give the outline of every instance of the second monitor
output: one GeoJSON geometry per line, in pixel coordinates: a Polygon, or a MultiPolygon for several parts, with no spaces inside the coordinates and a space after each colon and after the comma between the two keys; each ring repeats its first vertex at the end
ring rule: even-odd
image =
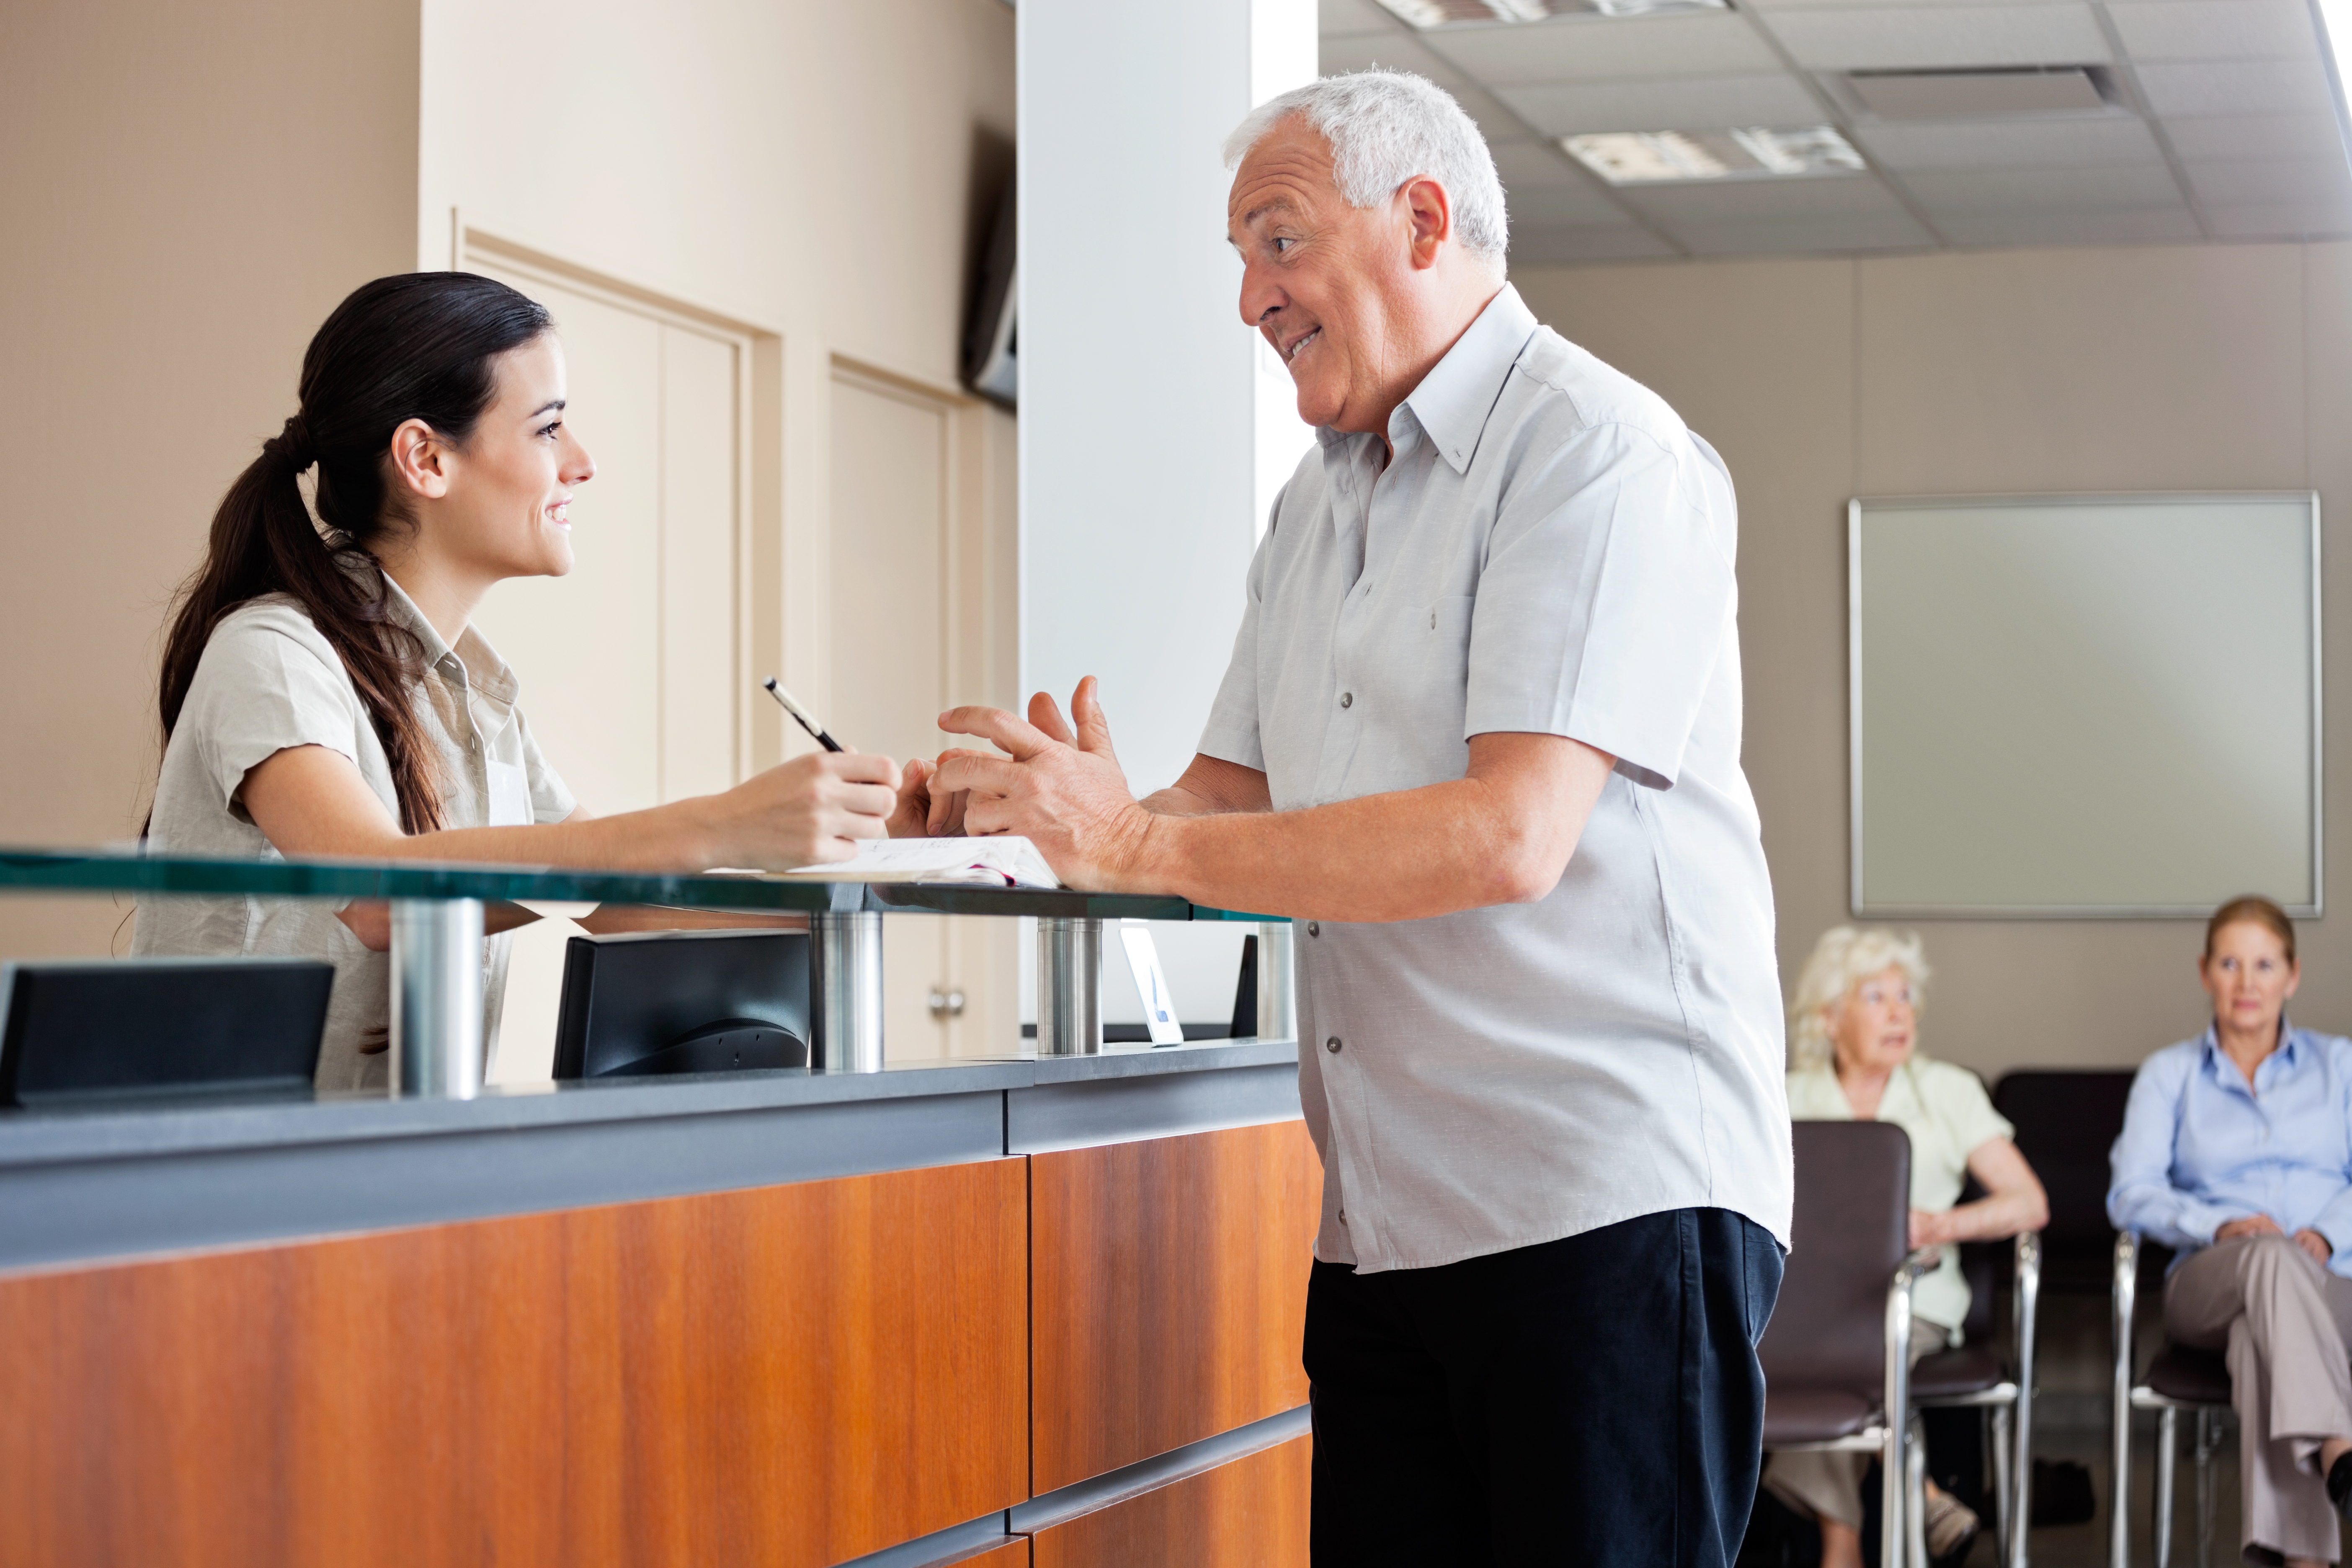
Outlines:
{"type": "Polygon", "coordinates": [[[809,1059],[809,939],[803,931],[757,931],[639,933],[573,937],[568,942],[554,1064],[556,1079],[584,1079],[807,1067],[809,1059]]]}

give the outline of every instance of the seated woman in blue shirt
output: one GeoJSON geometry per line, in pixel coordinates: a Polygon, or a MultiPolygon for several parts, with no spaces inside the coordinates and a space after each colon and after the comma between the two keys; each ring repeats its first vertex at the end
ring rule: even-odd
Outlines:
{"type": "Polygon", "coordinates": [[[2110,1220],[2181,1252],[2166,1282],[2163,1321],[2169,1339],[2190,1347],[2226,1351],[2240,1423],[2243,1552],[2247,1563],[2316,1564],[2338,1561],[2339,1515],[2352,1515],[2352,1376],[2346,1348],[2352,1332],[2352,1040],[2289,1026],[2283,1009],[2300,984],[2294,926],[2276,903],[2252,896],[2225,903],[2210,921],[2199,973],[2214,1004],[2213,1022],[2200,1037],[2159,1050],[2138,1069],[2113,1157],[2110,1220]]]}

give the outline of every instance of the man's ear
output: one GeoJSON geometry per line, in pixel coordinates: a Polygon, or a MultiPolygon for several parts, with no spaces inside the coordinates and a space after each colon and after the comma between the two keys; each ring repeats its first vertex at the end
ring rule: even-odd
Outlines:
{"type": "Polygon", "coordinates": [[[437,500],[446,495],[449,488],[449,459],[451,455],[446,443],[422,420],[411,418],[396,427],[390,440],[388,457],[392,487],[417,497],[437,500]]]}
{"type": "Polygon", "coordinates": [[[1410,235],[1412,264],[1415,269],[1424,269],[1435,264],[1442,244],[1452,237],[1450,197],[1435,180],[1423,176],[1408,183],[1401,194],[1406,208],[1410,235]]]}

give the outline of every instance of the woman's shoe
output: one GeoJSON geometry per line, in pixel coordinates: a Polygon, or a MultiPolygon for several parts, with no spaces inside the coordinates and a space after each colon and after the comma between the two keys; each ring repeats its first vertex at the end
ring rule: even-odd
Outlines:
{"type": "Polygon", "coordinates": [[[1981,1530],[1979,1516],[1950,1494],[1938,1490],[1929,1495],[1926,1501],[1924,1530],[1929,1557],[1939,1560],[1952,1557],[1962,1552],[1981,1530]]]}

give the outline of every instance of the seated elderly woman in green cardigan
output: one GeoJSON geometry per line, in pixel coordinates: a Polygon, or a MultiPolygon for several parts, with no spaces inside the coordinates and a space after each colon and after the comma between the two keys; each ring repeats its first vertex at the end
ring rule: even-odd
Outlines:
{"type": "MultiPolygon", "coordinates": [[[[2009,1238],[2046,1224],[2047,1202],[2042,1186],[2012,1142],[2013,1128],[1994,1110],[1979,1080],[1969,1070],[1926,1058],[1916,1050],[1916,1026],[1928,970],[1916,935],[1841,925],[1822,934],[1806,965],[1792,1006],[1787,1098],[1795,1121],[1885,1121],[1902,1127],[1912,1142],[1910,1244],[1944,1248],[1939,1267],[1918,1281],[1914,1300],[1913,1356],[1958,1345],[1971,1299],[1953,1243],[2009,1238]],[[1963,1205],[1956,1203],[1970,1173],[1989,1195],[1963,1205]]],[[[1818,1520],[1823,1539],[1822,1568],[1860,1568],[1863,1479],[1869,1455],[1790,1451],[1769,1456],[1762,1482],[1781,1500],[1818,1520]]],[[[1980,1527],[1975,1513],[1929,1481],[1925,1521],[1930,1552],[1941,1558],[1958,1550],[1980,1527]]]]}

